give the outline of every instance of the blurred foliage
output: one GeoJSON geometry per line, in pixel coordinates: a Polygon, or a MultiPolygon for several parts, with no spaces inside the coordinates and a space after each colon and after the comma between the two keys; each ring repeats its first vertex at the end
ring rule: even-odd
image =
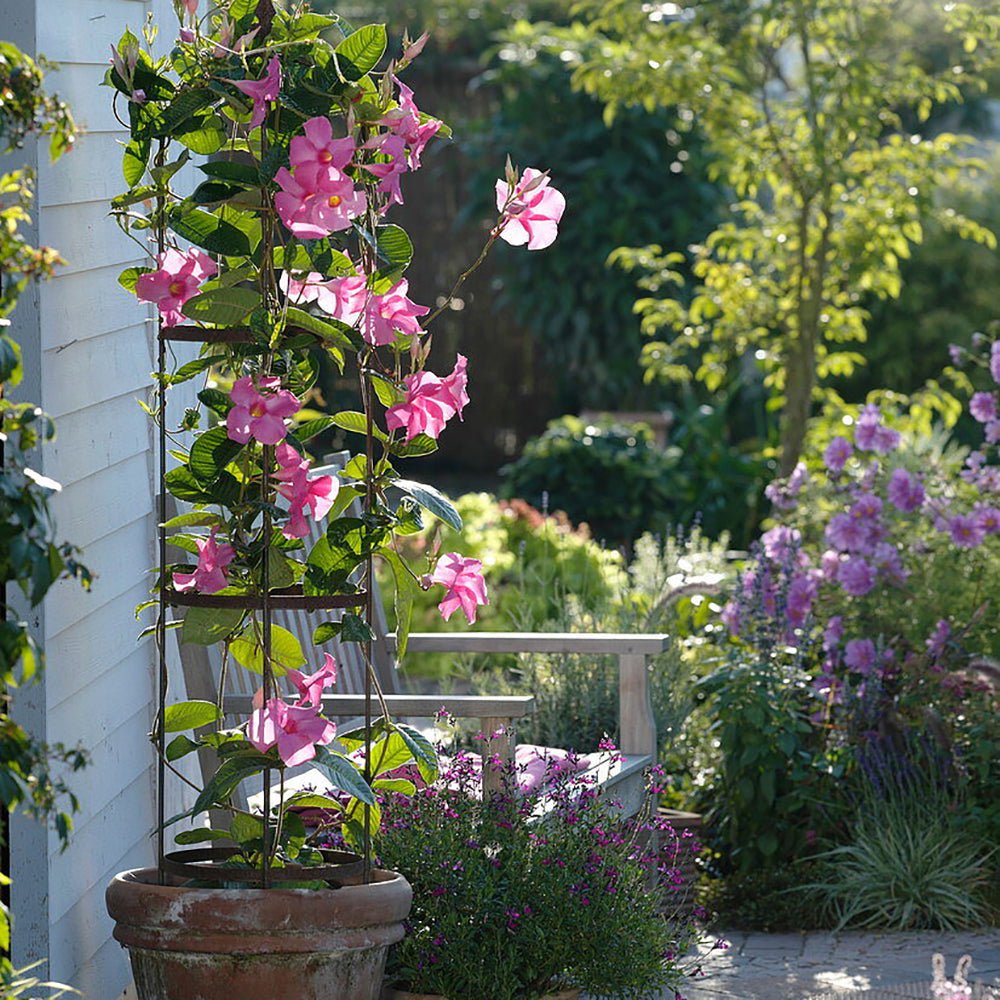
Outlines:
{"type": "Polygon", "coordinates": [[[747,545],[755,532],[761,512],[762,491],[774,471],[755,455],[760,445],[758,438],[734,442],[731,428],[746,418],[736,393],[719,394],[712,403],[699,403],[695,392],[682,392],[682,401],[674,409],[667,448],[658,448],[646,423],[618,423],[610,417],[588,422],[570,415],[551,422],[545,433],[527,443],[520,458],[502,470],[504,496],[521,498],[534,505],[564,511],[573,523],[586,523],[594,535],[610,545],[629,547],[644,532],[663,534],[678,526],[685,529],[698,524],[710,539],[727,533],[738,547],[747,545]]]}
{"type": "Polygon", "coordinates": [[[925,129],[934,115],[960,102],[965,90],[983,90],[996,63],[1000,13],[967,3],[927,6],[926,13],[956,56],[941,68],[915,55],[928,31],[906,17],[908,4],[861,0],[848,8],[835,0],[770,0],[750,5],[702,1],[653,9],[616,0],[584,0],[577,9],[594,42],[574,70],[575,84],[605,101],[609,121],[625,107],[679,107],[679,119],[700,127],[715,158],[709,173],[733,190],[732,216],[687,255],[669,250],[670,242],[617,252],[618,263],[645,276],[639,283],[649,294],[637,303],[647,335],[660,338],[646,346],[642,362],[655,378],[700,378],[710,389],[721,385],[728,368],[751,351],[763,370],[776,408],[782,409],[782,471],[787,475],[799,457],[817,386],[834,377],[849,375],[864,359],[856,346],[865,342],[869,317],[860,297],[897,298],[902,290],[901,263],[922,240],[924,220],[933,219],[955,236],[996,248],[995,236],[973,220],[936,204],[933,191],[942,178],[956,179],[971,163],[965,138],[942,131],[927,136],[907,130],[911,117],[925,129]],[[690,262],[697,282],[689,302],[671,290],[685,284],[682,267],[690,262]]]}

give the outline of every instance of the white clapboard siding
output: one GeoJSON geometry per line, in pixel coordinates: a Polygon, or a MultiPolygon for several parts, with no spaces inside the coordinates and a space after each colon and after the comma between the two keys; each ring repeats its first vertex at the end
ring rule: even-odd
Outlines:
{"type": "MultiPolygon", "coordinates": [[[[101,63],[106,67],[110,53],[110,42],[116,42],[127,24],[138,37],[149,5],[134,0],[38,0],[38,13],[47,20],[43,28],[39,23],[39,50],[55,62],[72,64],[101,63]]],[[[164,31],[172,30],[176,20],[164,22],[164,31]]],[[[80,102],[74,93],[74,108],[80,102]]]]}
{"type": "MultiPolygon", "coordinates": [[[[40,237],[42,243],[58,248],[67,263],[60,271],[60,275],[75,274],[97,267],[116,265],[123,267],[140,262],[142,253],[135,243],[123,233],[109,216],[106,202],[95,201],[70,204],[62,204],[42,209],[40,215],[40,237]]],[[[125,294],[116,284],[113,294],[125,294]]],[[[109,296],[113,290],[109,287],[104,290],[109,296]]],[[[87,136],[79,141],[86,142],[87,136]]]]}
{"type": "Polygon", "coordinates": [[[91,132],[72,152],[73,170],[68,169],[66,159],[51,163],[47,157],[40,158],[38,176],[39,189],[43,194],[40,200],[42,207],[93,201],[107,203],[123,191],[124,183],[120,167],[122,152],[120,131],[110,132],[91,132]]]}

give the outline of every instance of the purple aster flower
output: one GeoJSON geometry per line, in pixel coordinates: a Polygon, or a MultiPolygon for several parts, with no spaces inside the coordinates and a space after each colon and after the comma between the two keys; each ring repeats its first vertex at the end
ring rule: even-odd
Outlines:
{"type": "Polygon", "coordinates": [[[882,574],[899,582],[903,582],[909,576],[909,572],[903,566],[899,552],[895,545],[883,542],[875,546],[873,560],[875,565],[882,574]]]}
{"type": "Polygon", "coordinates": [[[821,572],[824,579],[831,581],[836,579],[840,563],[840,554],[833,550],[826,550],[821,557],[821,572]]]}
{"type": "Polygon", "coordinates": [[[937,623],[934,630],[926,641],[925,645],[932,657],[937,658],[944,652],[947,642],[951,634],[951,627],[949,621],[941,619],[937,623]]]}
{"type": "Polygon", "coordinates": [[[844,660],[847,666],[852,670],[858,673],[865,674],[869,673],[876,660],[876,651],[874,642],[869,639],[855,639],[846,643],[844,660]]]}
{"type": "Polygon", "coordinates": [[[876,584],[876,573],[873,567],[861,556],[853,556],[841,563],[838,572],[838,580],[845,592],[851,596],[860,597],[870,592],[876,584]]]}
{"type": "Polygon", "coordinates": [[[845,437],[835,437],[825,449],[823,459],[828,471],[835,474],[841,472],[853,452],[853,446],[845,437]]]}
{"type": "Polygon", "coordinates": [[[856,516],[852,512],[835,515],[825,529],[825,538],[833,547],[843,552],[866,552],[870,550],[872,543],[873,527],[870,521],[864,517],[856,516]]]}
{"type": "Polygon", "coordinates": [[[994,381],[1000,384],[1000,340],[996,340],[991,346],[990,361],[990,371],[994,381]]]}
{"type": "Polygon", "coordinates": [[[850,510],[850,515],[855,518],[862,519],[873,519],[878,517],[881,513],[883,508],[883,504],[880,498],[872,494],[864,494],[859,497],[850,510]]]}
{"type": "Polygon", "coordinates": [[[796,529],[783,526],[778,526],[764,533],[761,537],[761,542],[766,556],[773,561],[783,563],[795,554],[801,542],[801,533],[796,529]]]}
{"type": "Polygon", "coordinates": [[[799,461],[796,465],[788,479],[788,483],[787,487],[790,494],[797,495],[808,481],[808,471],[805,463],[799,461]]]}
{"type": "Polygon", "coordinates": [[[994,394],[986,392],[977,392],[971,397],[969,408],[971,414],[979,423],[987,423],[997,418],[997,406],[994,394]]]}
{"type": "Polygon", "coordinates": [[[789,623],[793,628],[801,628],[805,623],[818,590],[818,583],[811,574],[796,574],[789,587],[786,600],[786,612],[789,623]]]}
{"type": "Polygon", "coordinates": [[[986,424],[985,431],[985,439],[988,444],[995,444],[1000,442],[1000,419],[990,421],[986,424]]]}
{"type": "Polygon", "coordinates": [[[980,530],[987,536],[1000,533],[1000,508],[988,505],[977,505],[973,513],[977,524],[980,530]]]}
{"type": "Polygon", "coordinates": [[[949,344],[948,349],[950,360],[955,365],[961,365],[964,350],[961,345],[955,344],[949,344]]]}
{"type": "Polygon", "coordinates": [[[843,634],[843,620],[842,616],[837,615],[830,618],[824,630],[823,641],[823,647],[825,652],[830,652],[838,646],[843,634]]]}
{"type": "Polygon", "coordinates": [[[917,478],[904,469],[896,468],[891,475],[887,487],[887,495],[889,500],[898,510],[908,513],[917,509],[923,504],[925,497],[923,486],[917,478]]]}
{"type": "Polygon", "coordinates": [[[961,548],[976,548],[984,541],[985,533],[975,516],[958,514],[952,517],[948,523],[948,530],[954,544],[961,548]]]}

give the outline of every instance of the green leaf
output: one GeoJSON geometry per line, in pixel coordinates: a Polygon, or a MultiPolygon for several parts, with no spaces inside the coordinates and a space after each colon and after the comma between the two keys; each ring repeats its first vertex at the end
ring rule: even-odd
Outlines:
{"type": "Polygon", "coordinates": [[[126,143],[122,164],[122,172],[126,183],[132,189],[142,178],[146,170],[150,152],[151,144],[149,139],[136,139],[126,143]]]}
{"type": "Polygon", "coordinates": [[[206,511],[199,511],[176,516],[163,524],[166,529],[195,526],[213,526],[222,524],[223,520],[219,515],[206,511]]]}
{"type": "Polygon", "coordinates": [[[245,446],[229,438],[226,427],[218,426],[197,436],[192,446],[189,461],[189,469],[199,481],[209,485],[216,481],[224,471],[227,465],[235,459],[245,446]]]}
{"type": "Polygon", "coordinates": [[[0,337],[0,384],[11,382],[15,384],[20,381],[19,374],[21,367],[21,353],[19,345],[8,336],[4,335],[0,337]]]}
{"type": "Polygon", "coordinates": [[[389,563],[394,579],[394,606],[396,622],[397,659],[402,660],[406,654],[414,604],[419,589],[412,575],[399,555],[393,549],[382,549],[380,555],[389,563]]]}
{"type": "Polygon", "coordinates": [[[398,794],[409,796],[413,795],[416,791],[416,787],[413,782],[406,779],[398,778],[391,779],[377,779],[373,781],[372,786],[375,790],[391,792],[398,794]]]}
{"type": "Polygon", "coordinates": [[[371,766],[373,774],[376,777],[394,769],[417,760],[410,748],[408,740],[398,731],[394,729],[381,739],[373,743],[371,749],[371,766]]]}
{"type": "Polygon", "coordinates": [[[438,449],[437,441],[425,434],[418,434],[408,442],[396,442],[390,446],[391,453],[401,458],[421,457],[433,453],[438,449]]]}
{"type": "Polygon", "coordinates": [[[175,835],[174,840],[177,845],[187,845],[219,840],[228,839],[228,835],[225,831],[208,828],[198,828],[184,831],[175,835]]]}
{"type": "Polygon", "coordinates": [[[169,224],[171,229],[180,237],[209,252],[229,256],[250,256],[252,249],[248,236],[240,228],[208,212],[199,209],[184,214],[174,213],[169,224]]]}
{"type": "Polygon", "coordinates": [[[293,433],[296,439],[300,442],[305,442],[326,430],[335,425],[333,418],[330,416],[323,416],[312,420],[306,421],[296,425],[293,429],[293,433]]]}
{"type": "Polygon", "coordinates": [[[154,127],[151,134],[155,137],[164,137],[179,132],[179,128],[203,110],[219,100],[219,96],[210,88],[200,88],[184,90],[176,95],[167,106],[153,120],[154,127]]]}
{"type": "MultiPolygon", "coordinates": [[[[277,676],[282,676],[288,668],[298,668],[306,662],[301,645],[295,635],[283,627],[271,624],[271,653],[272,669],[277,676]]],[[[230,644],[230,650],[235,659],[242,665],[258,675],[263,673],[263,648],[254,630],[248,629],[230,644]]]]}
{"type": "Polygon", "coordinates": [[[122,271],[118,278],[118,282],[123,289],[134,293],[136,289],[138,279],[142,274],[151,272],[151,268],[141,267],[130,267],[122,271]]]}
{"type": "Polygon", "coordinates": [[[253,187],[259,185],[259,176],[257,168],[253,164],[232,160],[217,160],[197,165],[197,168],[210,177],[233,182],[249,187],[253,187]]]}
{"type": "Polygon", "coordinates": [[[238,813],[233,816],[230,827],[230,833],[233,840],[240,844],[244,844],[257,839],[262,839],[264,830],[263,821],[261,817],[247,815],[242,813],[238,813]]]}
{"type": "Polygon", "coordinates": [[[394,729],[406,745],[416,762],[419,772],[426,783],[431,784],[437,779],[439,772],[439,764],[437,754],[433,746],[425,736],[414,728],[404,724],[394,723],[394,729]]]}
{"type": "Polygon", "coordinates": [[[190,700],[169,705],[165,708],[163,727],[165,732],[180,732],[192,729],[218,721],[222,717],[217,705],[211,702],[198,700],[190,700]]]}
{"type": "Polygon", "coordinates": [[[229,637],[239,625],[243,617],[243,611],[238,609],[224,609],[191,607],[186,610],[181,635],[181,642],[203,645],[212,645],[229,637]]]}
{"type": "Polygon", "coordinates": [[[333,639],[339,635],[342,626],[340,622],[330,621],[322,623],[316,627],[313,633],[312,639],[313,645],[320,645],[333,639]]]}
{"type": "Polygon", "coordinates": [[[275,760],[255,751],[240,751],[227,757],[199,795],[192,808],[192,814],[196,814],[210,808],[215,804],[226,805],[228,798],[243,779],[275,765],[275,760]]]}
{"type": "Polygon", "coordinates": [[[170,386],[180,384],[187,381],[209,368],[218,361],[226,360],[224,355],[212,355],[196,359],[181,366],[176,372],[163,375],[163,384],[170,386]]]}
{"type": "Polygon", "coordinates": [[[296,327],[315,334],[321,338],[327,346],[355,350],[360,344],[357,333],[345,324],[334,321],[322,320],[301,309],[290,306],[287,310],[287,320],[288,326],[296,327]]]}
{"type": "Polygon", "coordinates": [[[375,635],[367,622],[355,613],[348,612],[342,617],[341,639],[345,642],[363,643],[373,641],[375,635]]]}
{"type": "Polygon", "coordinates": [[[301,808],[331,808],[342,809],[344,805],[338,800],[329,796],[313,793],[301,792],[303,793],[296,793],[287,800],[286,805],[301,808]]]}
{"type": "Polygon", "coordinates": [[[225,418],[234,405],[228,395],[220,390],[211,388],[202,390],[198,394],[198,398],[207,408],[221,417],[225,418]]]}
{"type": "Polygon", "coordinates": [[[167,761],[173,762],[184,757],[200,748],[201,744],[192,740],[188,737],[183,735],[179,735],[172,740],[165,748],[165,753],[167,761]]]}
{"type": "Polygon", "coordinates": [[[385,24],[374,24],[362,27],[347,37],[336,47],[335,54],[338,67],[342,76],[349,81],[358,81],[375,67],[381,59],[388,43],[385,24]]]}
{"type": "Polygon", "coordinates": [[[164,477],[164,482],[169,492],[175,497],[180,500],[193,503],[213,503],[213,497],[195,477],[187,467],[182,466],[169,470],[164,477]]]}
{"type": "Polygon", "coordinates": [[[249,288],[232,287],[214,289],[197,295],[185,302],[182,308],[184,315],[196,321],[223,326],[235,326],[240,324],[261,302],[259,293],[249,288]]]}
{"type": "Polygon", "coordinates": [[[217,204],[243,193],[246,189],[241,185],[218,180],[210,180],[200,183],[190,197],[194,203],[206,205],[217,204]]]}
{"type": "MultiPolygon", "coordinates": [[[[364,413],[356,411],[341,411],[334,415],[333,419],[337,427],[363,435],[367,434],[368,423],[364,413]]],[[[375,438],[383,442],[388,442],[388,437],[373,420],[372,429],[375,438]]]]}
{"type": "Polygon", "coordinates": [[[371,381],[377,397],[382,405],[388,408],[401,402],[404,398],[402,393],[397,390],[391,381],[380,377],[372,377],[371,381]]]}
{"type": "Polygon", "coordinates": [[[356,764],[342,754],[330,751],[325,747],[317,747],[313,763],[331,783],[333,787],[346,792],[363,803],[374,806],[376,800],[372,791],[365,781],[356,764]]]}
{"type": "Polygon", "coordinates": [[[409,494],[424,508],[442,520],[457,531],[462,532],[463,524],[461,517],[448,498],[433,487],[413,481],[400,479],[395,481],[393,485],[409,494]]]}

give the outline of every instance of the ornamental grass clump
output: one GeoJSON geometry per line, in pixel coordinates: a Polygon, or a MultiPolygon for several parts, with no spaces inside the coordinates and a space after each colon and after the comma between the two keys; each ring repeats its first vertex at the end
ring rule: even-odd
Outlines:
{"type": "Polygon", "coordinates": [[[668,988],[679,989],[686,970],[683,955],[696,934],[690,916],[664,919],[650,879],[657,871],[679,902],[684,886],[678,870],[688,846],[663,821],[623,822],[612,805],[576,772],[574,762],[547,758],[543,781],[528,781],[512,767],[505,770],[503,793],[482,799],[480,764],[477,756],[459,753],[436,782],[408,797],[389,795],[383,805],[380,860],[405,874],[415,890],[408,935],[389,958],[389,972],[398,984],[414,992],[442,995],[450,1000],[485,997],[495,1000],[533,1000],[563,988],[580,988],[593,997],[648,997],[668,988]],[[660,838],[660,852],[653,851],[649,837],[654,833],[660,838]]]}
{"type": "Polygon", "coordinates": [[[454,552],[434,553],[413,569],[397,552],[397,539],[419,529],[424,511],[461,530],[461,517],[438,490],[403,476],[402,464],[435,451],[441,433],[469,404],[470,362],[457,353],[446,375],[429,370],[429,327],[498,240],[540,251],[555,240],[565,201],[544,172],[507,167],[496,186],[498,214],[479,257],[433,309],[412,299],[405,274],[416,251],[407,233],[389,219],[428,144],[450,134],[444,123],[421,110],[403,76],[428,39],[404,39],[401,53],[387,60],[384,24],[351,27],[341,17],[271,0],[223,0],[202,14],[195,0],[174,0],[180,26],[169,55],[155,55],[156,27],[147,22],[141,39],[127,29],[113,49],[104,83],[114,91],[115,112],[129,131],[122,167],[128,189],[112,202],[114,219],[152,262],[123,272],[121,285],[158,311],[156,385],[148,410],[158,430],[160,491],[155,639],[160,657],[160,704],[152,735],[161,761],[159,869],[164,870],[163,830],[186,818],[196,822],[174,838],[180,845],[223,840],[238,846],[202,853],[229,860],[226,879],[267,886],[286,867],[323,861],[310,846],[295,807],[340,809],[349,842],[364,851],[368,879],[371,837],[378,831],[378,760],[415,761],[427,781],[437,773],[433,747],[416,731],[387,717],[371,662],[374,562],[383,559],[391,570],[396,601],[399,656],[404,655],[414,594],[437,586],[439,612],[448,620],[459,609],[471,624],[488,597],[479,561],[454,552]],[[258,675],[249,716],[227,727],[220,703],[193,700],[167,704],[166,631],[178,627],[182,643],[222,646],[222,683],[228,670],[258,675]],[[337,662],[324,646],[334,640],[361,647],[368,710],[364,729],[345,736],[324,713],[324,693],[336,682],[337,662]],[[164,817],[163,776],[200,748],[218,753],[219,765],[180,816],[164,817]],[[307,413],[322,361],[356,378],[359,407],[323,417],[307,413]],[[307,442],[334,425],[354,435],[354,457],[337,476],[316,471],[307,442]],[[311,637],[318,650],[310,673],[300,637],[272,622],[280,608],[324,612],[311,637]],[[284,785],[287,769],[310,762],[343,797],[293,793],[284,785]],[[241,780],[260,780],[263,810],[242,810],[234,797],[241,780]],[[222,809],[232,816],[227,825],[200,826],[199,816],[222,809]],[[182,512],[169,517],[168,493],[182,512]]]}

